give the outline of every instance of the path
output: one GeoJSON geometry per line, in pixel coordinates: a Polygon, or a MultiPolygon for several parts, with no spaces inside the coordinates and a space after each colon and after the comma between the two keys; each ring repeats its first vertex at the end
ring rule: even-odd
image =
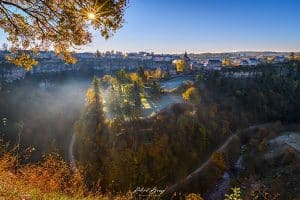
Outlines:
{"type": "Polygon", "coordinates": [[[73,170],[75,171],[77,170],[76,161],[74,157],[74,146],[76,138],[76,133],[73,133],[71,139],[68,150],[68,153],[70,164],[73,170]]]}
{"type": "MultiPolygon", "coordinates": [[[[211,155],[210,155],[209,159],[201,165],[201,166],[191,173],[189,175],[179,182],[167,188],[164,194],[171,194],[176,192],[176,190],[177,190],[184,185],[188,184],[189,183],[201,173],[203,169],[208,166],[212,162],[211,155]]],[[[234,135],[230,136],[216,151],[220,151],[224,150],[225,147],[232,141],[234,137],[237,137],[235,133],[234,135]]]]}
{"type": "MultiPolygon", "coordinates": [[[[183,179],[177,183],[171,186],[167,187],[164,194],[162,195],[172,194],[176,192],[177,190],[183,186],[188,184],[189,183],[201,173],[203,169],[209,165],[212,161],[211,156],[213,154],[211,154],[208,160],[205,162],[199,167],[198,168],[183,179]]],[[[235,133],[226,140],[216,151],[223,151],[226,147],[234,138],[234,137],[238,137],[237,134],[239,133],[235,133]]],[[[262,124],[249,126],[248,128],[241,130],[243,131],[247,131],[259,128],[266,127],[272,124],[273,123],[268,123],[266,124],[262,124]]]]}

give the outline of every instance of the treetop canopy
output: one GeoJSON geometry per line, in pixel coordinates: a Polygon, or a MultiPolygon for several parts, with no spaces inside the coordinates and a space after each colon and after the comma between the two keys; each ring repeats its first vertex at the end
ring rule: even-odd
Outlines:
{"type": "Polygon", "coordinates": [[[0,26],[8,35],[7,39],[11,44],[9,50],[12,54],[6,58],[18,66],[23,67],[28,70],[37,62],[32,58],[31,54],[43,50],[54,49],[55,53],[67,63],[74,63],[77,61],[72,57],[71,52],[81,46],[92,42],[92,36],[90,27],[100,32],[103,37],[107,39],[113,34],[122,26],[124,13],[128,0],[0,0],[0,26]]]}

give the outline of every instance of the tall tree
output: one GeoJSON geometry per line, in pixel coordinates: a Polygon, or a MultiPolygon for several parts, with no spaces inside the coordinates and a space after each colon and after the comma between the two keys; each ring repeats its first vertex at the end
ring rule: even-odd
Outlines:
{"type": "Polygon", "coordinates": [[[143,80],[141,81],[146,82],[147,79],[145,73],[144,68],[141,66],[139,66],[137,70],[137,71],[138,76],[143,80]]]}
{"type": "Polygon", "coordinates": [[[159,97],[161,93],[161,88],[160,84],[156,81],[154,80],[150,86],[151,90],[151,97],[155,98],[153,99],[159,98],[159,97]]]}
{"type": "Polygon", "coordinates": [[[293,52],[291,52],[289,57],[291,61],[295,61],[295,53],[293,52]]]}
{"type": "Polygon", "coordinates": [[[103,178],[103,174],[105,173],[104,165],[106,157],[106,148],[108,140],[108,136],[104,116],[103,107],[103,103],[100,91],[98,78],[94,77],[92,87],[88,91],[86,97],[87,104],[86,108],[81,117],[79,121],[75,124],[75,131],[77,135],[75,145],[75,155],[80,165],[84,167],[85,171],[85,176],[88,184],[91,186],[99,181],[104,182],[103,178]]]}
{"type": "Polygon", "coordinates": [[[29,52],[35,52],[41,50],[47,50],[52,47],[57,55],[61,57],[67,62],[73,63],[76,61],[69,52],[76,47],[92,42],[91,27],[99,31],[104,38],[108,38],[110,36],[120,28],[123,22],[123,18],[124,10],[128,0],[75,0],[71,1],[61,0],[62,1],[54,0],[2,0],[0,3],[0,26],[8,35],[7,39],[11,44],[10,50],[12,54],[8,59],[15,64],[30,69],[36,62],[29,54],[29,52]]]}
{"type": "Polygon", "coordinates": [[[121,69],[118,71],[117,70],[116,76],[117,80],[120,84],[124,84],[128,82],[129,82],[130,77],[129,79],[128,75],[124,69],[123,68],[121,69]]]}
{"type": "Polygon", "coordinates": [[[163,78],[164,74],[161,68],[159,67],[155,70],[155,74],[154,72],[155,76],[154,77],[158,79],[163,78]]]}
{"type": "Polygon", "coordinates": [[[140,109],[141,105],[140,89],[140,88],[135,80],[133,87],[133,96],[134,104],[135,108],[140,109]]]}

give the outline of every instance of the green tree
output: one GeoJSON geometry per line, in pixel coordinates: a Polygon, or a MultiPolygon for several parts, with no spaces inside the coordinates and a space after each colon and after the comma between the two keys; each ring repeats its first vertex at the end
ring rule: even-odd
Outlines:
{"type": "Polygon", "coordinates": [[[198,83],[203,83],[204,79],[204,75],[202,74],[198,74],[197,76],[196,74],[195,81],[198,83]]]}
{"type": "Polygon", "coordinates": [[[0,2],[0,16],[1,20],[0,27],[8,36],[7,38],[11,45],[10,50],[13,55],[7,58],[15,64],[29,69],[37,62],[32,58],[28,52],[34,53],[40,50],[48,50],[50,46],[54,49],[55,53],[66,61],[73,63],[77,61],[70,54],[70,49],[90,43],[92,40],[91,27],[99,31],[103,37],[107,38],[120,28],[123,22],[123,18],[124,10],[128,0],[108,0],[104,1],[92,0],[83,0],[65,1],[49,0],[45,1],[37,0],[20,0],[18,1],[8,0],[0,2]]]}
{"type": "Polygon", "coordinates": [[[141,105],[140,88],[137,83],[138,82],[134,82],[133,89],[132,94],[133,92],[132,96],[133,94],[133,99],[135,108],[140,109],[141,105]]]}
{"type": "Polygon", "coordinates": [[[132,119],[137,116],[140,111],[141,105],[141,99],[140,94],[141,90],[137,82],[132,83],[134,84],[126,84],[124,87],[124,91],[122,96],[124,97],[124,101],[122,103],[122,113],[127,117],[131,119],[132,119]]]}
{"type": "Polygon", "coordinates": [[[92,87],[87,91],[86,99],[87,103],[86,108],[81,117],[79,121],[76,122],[74,130],[76,135],[75,150],[75,156],[81,166],[83,166],[85,170],[85,175],[86,179],[90,186],[91,186],[99,181],[104,182],[103,174],[105,173],[104,165],[106,157],[106,149],[108,138],[106,126],[104,119],[103,104],[102,97],[99,86],[99,80],[94,76],[92,87]]]}
{"type": "Polygon", "coordinates": [[[120,95],[118,90],[112,87],[111,87],[108,94],[108,100],[107,105],[108,103],[108,108],[109,114],[111,114],[113,116],[117,116],[122,115],[122,111],[121,106],[122,105],[120,95]]]}
{"type": "Polygon", "coordinates": [[[116,76],[117,79],[119,84],[124,84],[129,83],[130,79],[128,76],[128,75],[124,69],[120,69],[122,70],[117,71],[116,76]]]}
{"type": "Polygon", "coordinates": [[[151,98],[152,96],[155,100],[155,98],[159,98],[159,97],[161,93],[161,89],[160,85],[157,81],[153,81],[151,85],[150,84],[151,92],[151,98]]]}
{"type": "Polygon", "coordinates": [[[140,78],[141,78],[144,83],[147,81],[147,80],[144,69],[142,66],[139,66],[137,70],[137,73],[140,78]]]}

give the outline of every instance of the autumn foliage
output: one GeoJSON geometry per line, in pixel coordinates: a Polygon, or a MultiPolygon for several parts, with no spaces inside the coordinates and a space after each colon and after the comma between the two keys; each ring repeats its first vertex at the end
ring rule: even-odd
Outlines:
{"type": "Polygon", "coordinates": [[[189,101],[195,103],[200,103],[201,98],[199,93],[198,89],[194,87],[191,87],[187,89],[182,95],[183,99],[187,101],[189,101]]]}
{"type": "Polygon", "coordinates": [[[8,56],[8,60],[17,65],[29,69],[36,64],[36,60],[29,54],[44,50],[54,50],[57,56],[61,58],[68,63],[75,63],[76,59],[72,56],[71,51],[92,42],[92,37],[90,27],[99,32],[106,39],[118,30],[122,26],[123,20],[124,10],[127,4],[127,0],[108,0],[104,1],[92,0],[69,1],[61,0],[49,0],[45,1],[35,0],[18,0],[20,1],[9,0],[5,1],[0,1],[0,27],[7,35],[7,39],[11,44],[9,50],[13,55],[8,56]]]}
{"type": "Polygon", "coordinates": [[[0,156],[0,195],[5,197],[14,199],[18,196],[21,197],[25,195],[30,195],[28,196],[37,195],[37,196],[42,195],[60,193],[67,194],[71,196],[79,196],[86,195],[87,190],[84,184],[83,179],[82,173],[80,170],[72,171],[70,167],[57,153],[53,153],[46,156],[44,158],[41,162],[33,164],[21,164],[20,160],[17,154],[11,152],[7,152],[0,156]]]}

